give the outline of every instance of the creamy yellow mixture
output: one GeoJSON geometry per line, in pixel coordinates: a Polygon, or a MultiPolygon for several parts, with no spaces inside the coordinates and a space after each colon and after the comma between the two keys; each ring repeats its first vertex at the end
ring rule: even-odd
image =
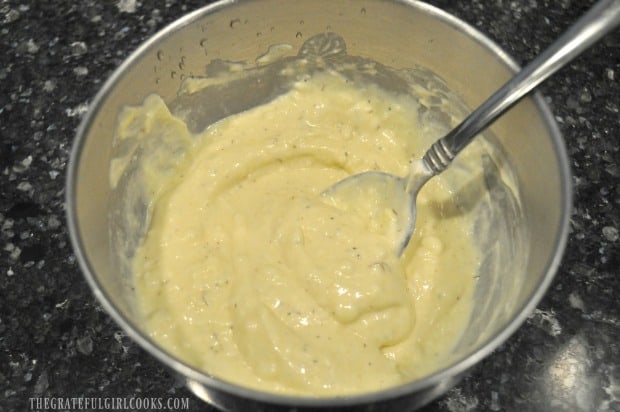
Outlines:
{"type": "Polygon", "coordinates": [[[405,97],[392,95],[372,86],[353,86],[336,74],[318,74],[294,85],[292,90],[269,103],[219,121],[199,135],[191,135],[180,120],[171,115],[161,99],[152,95],[141,107],[125,110],[118,135],[134,134],[141,140],[152,134],[173,133],[178,141],[192,142],[176,172],[145,174],[147,191],[159,185],[152,179],[168,179],[160,192],[150,194],[155,197],[149,230],[133,262],[138,303],[151,338],[181,359],[213,375],[238,384],[272,392],[316,396],[332,396],[379,390],[425,375],[443,364],[468,321],[474,279],[478,266],[478,254],[471,237],[472,216],[455,212],[450,186],[438,176],[424,188],[418,200],[418,217],[414,236],[402,258],[395,255],[393,233],[386,229],[394,220],[393,211],[369,216],[331,204],[320,193],[338,180],[366,170],[381,170],[405,176],[411,157],[420,157],[428,142],[419,136],[421,128],[416,119],[416,103],[405,97]]]}

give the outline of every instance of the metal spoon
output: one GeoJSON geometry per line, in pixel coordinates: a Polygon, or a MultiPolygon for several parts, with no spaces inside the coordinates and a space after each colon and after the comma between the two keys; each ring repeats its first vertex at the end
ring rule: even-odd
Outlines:
{"type": "Polygon", "coordinates": [[[401,177],[387,173],[371,171],[357,174],[342,180],[325,190],[322,194],[334,204],[344,205],[349,209],[362,202],[374,201],[373,210],[392,211],[396,216],[396,225],[397,255],[401,255],[409,242],[415,228],[416,210],[416,198],[419,191],[430,178],[444,171],[451,163],[457,154],[494,121],[538,85],[620,24],[620,0],[601,0],[596,4],[547,49],[490,97],[454,129],[431,146],[421,159],[413,160],[408,175],[401,177]]]}

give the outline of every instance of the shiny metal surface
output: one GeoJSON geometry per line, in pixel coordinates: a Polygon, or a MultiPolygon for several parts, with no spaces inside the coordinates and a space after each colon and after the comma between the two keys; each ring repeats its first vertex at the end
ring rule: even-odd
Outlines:
{"type": "Polygon", "coordinates": [[[286,0],[223,1],[193,12],[156,35],[137,50],[108,80],[94,100],[78,131],[67,174],[67,213],[70,233],[78,261],[93,291],[105,309],[132,338],[153,355],[185,378],[189,388],[201,398],[225,410],[312,410],[328,407],[344,410],[406,410],[421,406],[445,392],[473,365],[489,354],[519,327],[541,299],[553,277],[565,245],[570,209],[570,176],[564,144],[549,110],[539,95],[524,99],[492,127],[497,142],[504,150],[519,182],[528,239],[528,259],[522,271],[518,290],[513,289],[510,282],[488,287],[499,291],[496,304],[509,294],[514,302],[485,329],[485,333],[466,342],[453,364],[428,377],[388,390],[357,396],[321,399],[288,397],[257,392],[219,380],[177,360],[148,338],[132,305],[131,278],[119,259],[109,233],[116,219],[111,207],[115,201],[108,177],[113,153],[113,132],[119,110],[126,104],[139,104],[148,94],[156,92],[169,102],[175,99],[180,80],[188,76],[205,74],[205,65],[215,59],[252,62],[274,44],[287,43],[297,50],[306,39],[318,33],[334,31],[347,40],[349,54],[367,57],[397,69],[422,65],[436,72],[473,108],[516,73],[518,67],[504,52],[471,27],[433,7],[415,1],[343,0],[320,0],[297,2],[286,0]]]}

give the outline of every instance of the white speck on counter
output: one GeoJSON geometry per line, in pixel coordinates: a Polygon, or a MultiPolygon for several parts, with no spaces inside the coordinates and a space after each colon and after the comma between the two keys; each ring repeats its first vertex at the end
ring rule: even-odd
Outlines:
{"type": "Polygon", "coordinates": [[[56,83],[54,81],[50,80],[46,80],[43,87],[43,90],[48,93],[53,91],[56,87],[56,83]]]}
{"type": "Polygon", "coordinates": [[[491,398],[490,409],[493,411],[500,411],[501,409],[499,402],[499,396],[498,392],[494,391],[491,391],[491,398]]]}
{"type": "Polygon", "coordinates": [[[585,305],[583,301],[579,295],[575,292],[572,292],[569,296],[569,303],[573,308],[581,310],[583,312],[585,312],[585,305]]]}
{"type": "Polygon", "coordinates": [[[590,91],[585,87],[583,87],[580,92],[579,97],[580,102],[589,103],[592,101],[592,95],[590,91]]]}
{"type": "Polygon", "coordinates": [[[88,48],[85,42],[80,41],[76,41],[76,42],[71,43],[71,50],[73,55],[75,56],[79,56],[85,54],[88,50],[88,48]]]}
{"type": "Polygon", "coordinates": [[[23,181],[18,184],[17,189],[21,191],[27,192],[33,189],[32,185],[31,183],[27,181],[23,181]]]}
{"type": "Polygon", "coordinates": [[[45,393],[49,386],[49,381],[47,371],[43,371],[35,383],[33,391],[35,396],[39,396],[45,393]]]}
{"type": "Polygon", "coordinates": [[[620,107],[619,109],[618,105],[613,102],[607,102],[605,106],[605,109],[612,113],[619,113],[620,111],[620,107]]]}
{"type": "Polygon", "coordinates": [[[609,241],[612,242],[616,242],[619,238],[620,236],[618,231],[619,230],[612,226],[606,226],[602,228],[602,233],[605,238],[609,241]]]}
{"type": "Polygon", "coordinates": [[[607,68],[606,71],[606,75],[609,80],[615,80],[615,73],[613,69],[611,68],[607,68]]]}
{"type": "Polygon", "coordinates": [[[14,220],[12,219],[5,219],[1,227],[0,226],[0,231],[4,232],[7,231],[8,231],[13,228],[14,224],[14,220]]]}
{"type": "Polygon", "coordinates": [[[59,228],[61,225],[61,223],[59,219],[54,215],[50,215],[48,221],[48,228],[52,229],[53,230],[59,228]]]}
{"type": "Polygon", "coordinates": [[[89,355],[92,353],[93,349],[93,341],[91,337],[87,335],[83,337],[76,340],[76,345],[78,352],[82,353],[84,355],[89,355]]]}
{"type": "Polygon", "coordinates": [[[147,22],[148,26],[153,29],[155,29],[158,24],[162,22],[162,20],[161,13],[159,9],[154,9],[151,13],[151,17],[147,22]]]}
{"type": "Polygon", "coordinates": [[[39,46],[35,43],[33,39],[29,39],[26,44],[26,49],[28,52],[29,53],[34,54],[38,52],[39,50],[39,46]]]}
{"type": "Polygon", "coordinates": [[[17,173],[22,173],[26,171],[30,166],[32,163],[33,159],[31,155],[29,155],[20,162],[16,164],[12,167],[12,170],[17,173]]]}
{"type": "Polygon", "coordinates": [[[556,337],[562,333],[562,329],[559,322],[556,317],[555,313],[552,310],[548,311],[544,311],[537,308],[530,317],[529,319],[537,326],[541,328],[547,332],[551,336],[556,337]]]}
{"type": "Polygon", "coordinates": [[[75,74],[80,77],[82,76],[86,76],[89,73],[88,68],[87,68],[83,66],[78,66],[73,69],[74,74],[75,74]]]}
{"type": "Polygon", "coordinates": [[[442,402],[445,406],[450,412],[465,412],[474,411],[478,409],[479,402],[477,398],[474,397],[470,398],[466,396],[461,392],[460,388],[457,387],[448,392],[448,395],[442,402]]]}
{"type": "Polygon", "coordinates": [[[127,336],[126,335],[123,331],[118,330],[120,331],[116,331],[113,336],[114,336],[114,338],[118,343],[122,343],[123,338],[127,336]]]}
{"type": "Polygon", "coordinates": [[[11,23],[19,19],[21,15],[19,11],[14,9],[10,9],[6,13],[4,17],[4,23],[11,23]]]}
{"type": "Polygon", "coordinates": [[[88,104],[84,103],[81,104],[73,108],[71,108],[65,109],[65,114],[69,117],[80,117],[85,113],[87,112],[88,108],[88,104]]]}
{"type": "Polygon", "coordinates": [[[120,12],[128,13],[132,13],[136,12],[137,8],[136,0],[119,0],[117,3],[117,8],[118,8],[120,12]]]}

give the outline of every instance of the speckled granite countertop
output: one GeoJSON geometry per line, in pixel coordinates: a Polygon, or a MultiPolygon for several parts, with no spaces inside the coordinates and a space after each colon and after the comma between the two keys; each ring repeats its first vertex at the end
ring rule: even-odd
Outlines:
{"type": "MultiPolygon", "coordinates": [[[[129,339],[103,311],[83,279],[70,246],[64,216],[64,180],[69,151],[81,116],[104,80],[139,43],[171,21],[206,2],[167,0],[118,1],[0,0],[0,411],[27,411],[30,397],[121,397],[144,396],[189,398],[190,410],[208,410],[163,367],[129,339]]],[[[549,292],[523,327],[444,397],[428,406],[427,411],[593,411],[620,410],[620,81],[620,32],[613,33],[542,87],[565,136],[574,177],[575,200],[567,252],[549,292]]],[[[437,0],[431,2],[451,12],[488,34],[520,62],[528,61],[593,2],[577,0],[437,0]]]]}

